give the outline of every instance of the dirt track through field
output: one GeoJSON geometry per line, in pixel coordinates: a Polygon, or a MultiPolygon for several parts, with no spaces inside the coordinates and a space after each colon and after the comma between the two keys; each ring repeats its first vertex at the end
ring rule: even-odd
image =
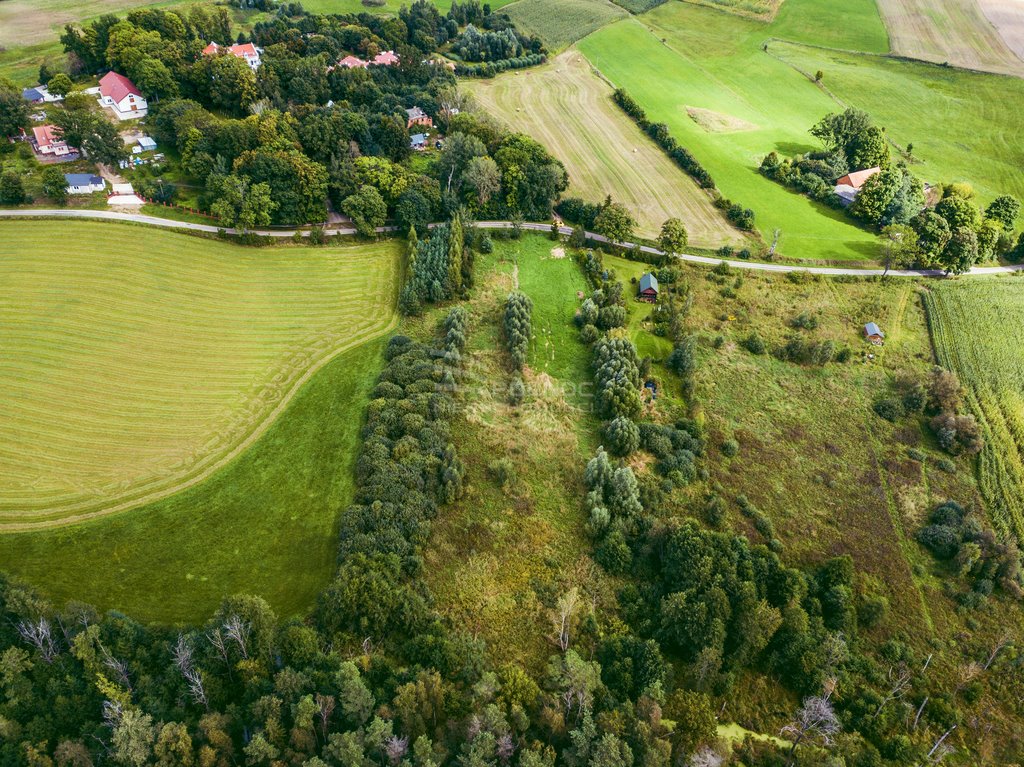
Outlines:
{"type": "Polygon", "coordinates": [[[601,202],[608,194],[628,208],[637,219],[639,234],[655,237],[666,218],[680,217],[688,229],[690,242],[701,247],[718,247],[725,243],[738,244],[744,239],[712,204],[709,197],[616,107],[611,99],[612,89],[595,74],[579,51],[568,50],[543,67],[508,73],[492,80],[467,82],[468,89],[492,112],[542,143],[566,166],[570,180],[569,195],[582,197],[590,202],[601,202]]]}
{"type": "Polygon", "coordinates": [[[1020,76],[1024,76],[1024,62],[1018,55],[1024,46],[1024,6],[1017,0],[957,0],[878,0],[879,9],[889,34],[892,53],[937,63],[945,63],[969,69],[1020,76]]]}

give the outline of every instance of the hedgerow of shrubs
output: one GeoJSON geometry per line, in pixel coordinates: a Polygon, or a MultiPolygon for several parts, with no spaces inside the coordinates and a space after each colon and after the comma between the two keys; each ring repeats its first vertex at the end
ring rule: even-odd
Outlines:
{"type": "Polygon", "coordinates": [[[668,126],[663,123],[651,123],[642,107],[624,90],[620,88],[615,91],[613,96],[615,103],[645,131],[676,163],[702,187],[712,191],[715,206],[726,211],[727,218],[737,227],[749,231],[754,229],[754,212],[748,208],[744,208],[721,195],[711,175],[687,149],[679,145],[669,132],[668,126]]]}

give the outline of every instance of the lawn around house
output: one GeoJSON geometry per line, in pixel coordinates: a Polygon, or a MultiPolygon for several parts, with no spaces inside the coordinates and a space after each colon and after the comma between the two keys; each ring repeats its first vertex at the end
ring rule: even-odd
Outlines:
{"type": "Polygon", "coordinates": [[[166,497],[206,478],[249,446],[311,374],[337,354],[384,334],[396,324],[395,303],[400,247],[396,243],[316,248],[289,246],[261,250],[144,227],[108,223],[7,221],[0,224],[0,278],[12,298],[0,312],[0,341],[14,361],[0,370],[0,383],[10,404],[0,416],[0,529],[51,526],[131,508],[166,497]],[[62,243],[42,250],[40,242],[62,243]]]}

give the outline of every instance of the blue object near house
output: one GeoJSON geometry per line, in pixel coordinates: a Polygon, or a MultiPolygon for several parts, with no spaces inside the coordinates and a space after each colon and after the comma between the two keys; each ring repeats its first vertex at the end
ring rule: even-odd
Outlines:
{"type": "Polygon", "coordinates": [[[657,395],[657,385],[653,380],[649,380],[644,383],[644,388],[650,391],[652,400],[656,399],[657,395]]]}
{"type": "Polygon", "coordinates": [[[22,92],[23,99],[36,103],[40,103],[44,101],[44,95],[34,88],[25,88],[22,92]]]}

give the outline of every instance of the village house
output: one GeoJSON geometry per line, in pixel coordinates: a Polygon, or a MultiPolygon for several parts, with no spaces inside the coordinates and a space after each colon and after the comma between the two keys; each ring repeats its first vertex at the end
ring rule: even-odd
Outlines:
{"type": "Polygon", "coordinates": [[[54,125],[44,125],[33,127],[33,144],[37,153],[44,155],[52,155],[56,157],[61,157],[76,153],[77,149],[69,146],[58,134],[54,125]]]}
{"type": "Polygon", "coordinates": [[[649,272],[642,275],[639,282],[638,299],[651,303],[657,302],[659,288],[657,278],[649,272]]]}
{"type": "MultiPolygon", "coordinates": [[[[369,66],[370,63],[353,55],[348,55],[338,61],[336,66],[350,69],[357,68],[365,68],[369,66]]],[[[331,71],[336,67],[329,67],[327,71],[331,71]]]]}
{"type": "Polygon", "coordinates": [[[219,46],[216,42],[212,42],[202,50],[202,55],[206,56],[217,55],[223,51],[243,60],[255,71],[261,64],[261,50],[252,43],[236,44],[225,47],[219,46]]]}
{"type": "Polygon", "coordinates": [[[855,200],[867,179],[874,175],[880,171],[879,167],[870,168],[852,172],[837,179],[834,192],[840,199],[844,205],[848,206],[855,200]]]}
{"type": "Polygon", "coordinates": [[[34,87],[22,89],[22,98],[35,104],[59,102],[64,100],[63,96],[52,94],[48,91],[48,87],[44,85],[38,85],[34,87]]]}
{"type": "Polygon", "coordinates": [[[103,178],[91,174],[75,173],[71,174],[64,174],[67,187],[66,187],[68,194],[88,194],[105,191],[105,183],[103,178]]]}
{"type": "Polygon", "coordinates": [[[392,51],[388,50],[377,54],[370,63],[380,66],[392,66],[400,63],[400,57],[392,51]]]}
{"type": "Polygon", "coordinates": [[[418,106],[405,110],[408,118],[407,123],[407,128],[411,129],[415,126],[420,126],[428,128],[433,128],[433,120],[418,106]]]}
{"type": "Polygon", "coordinates": [[[410,142],[410,148],[417,150],[422,150],[426,148],[428,135],[423,133],[411,135],[410,142]]]}
{"type": "Polygon", "coordinates": [[[877,324],[874,322],[869,322],[865,325],[864,330],[865,336],[869,342],[875,345],[881,345],[884,341],[884,334],[877,324]]]}
{"type": "Polygon", "coordinates": [[[148,110],[148,105],[146,100],[132,81],[126,77],[112,71],[104,75],[100,80],[100,97],[98,101],[101,107],[110,109],[119,120],[136,119],[146,116],[148,110]]]}

